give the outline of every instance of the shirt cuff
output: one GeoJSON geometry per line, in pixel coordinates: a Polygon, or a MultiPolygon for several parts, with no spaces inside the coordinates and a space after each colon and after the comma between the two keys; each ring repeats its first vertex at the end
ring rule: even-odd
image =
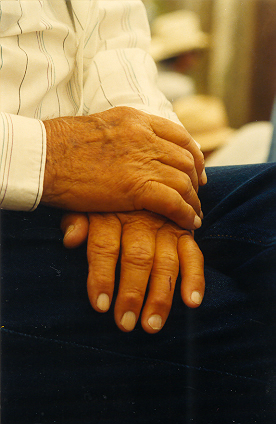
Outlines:
{"type": "Polygon", "coordinates": [[[10,114],[6,113],[0,113],[0,208],[13,210],[30,211],[34,210],[38,205],[42,196],[44,175],[46,156],[46,131],[42,122],[38,120],[10,114]]]}

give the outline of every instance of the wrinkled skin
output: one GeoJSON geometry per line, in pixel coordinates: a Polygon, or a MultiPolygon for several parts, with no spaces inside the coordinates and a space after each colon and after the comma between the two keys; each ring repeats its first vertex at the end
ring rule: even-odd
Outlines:
{"type": "Polygon", "coordinates": [[[201,206],[197,195],[198,185],[206,182],[203,156],[195,142],[184,128],[165,119],[154,116],[126,107],[117,107],[107,111],[84,117],[65,117],[44,121],[47,135],[47,154],[42,202],[47,205],[82,212],[122,212],[146,209],[165,216],[183,228],[194,229],[201,225],[201,206]]]}
{"type": "Polygon", "coordinates": [[[87,239],[87,254],[89,269],[87,288],[90,302],[94,309],[100,312],[106,312],[109,308],[112,299],[115,279],[115,268],[121,252],[121,270],[118,295],[116,300],[114,314],[115,320],[119,328],[123,331],[131,331],[135,326],[140,315],[147,287],[149,284],[149,291],[141,316],[141,325],[147,333],[155,333],[161,330],[167,320],[171,307],[176,281],[180,266],[181,274],[181,292],[182,298],[186,305],[192,308],[198,307],[203,299],[205,283],[204,276],[204,262],[202,254],[193,238],[193,233],[182,229],[164,217],[144,211],[140,212],[96,214],[68,214],[63,217],[61,227],[65,235],[63,244],[68,248],[75,248],[87,239]]]}

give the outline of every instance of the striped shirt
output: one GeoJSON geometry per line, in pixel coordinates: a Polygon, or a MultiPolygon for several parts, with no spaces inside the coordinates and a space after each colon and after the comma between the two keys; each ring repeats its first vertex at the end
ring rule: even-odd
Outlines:
{"type": "Polygon", "coordinates": [[[145,8],[140,0],[72,0],[67,7],[65,1],[49,0],[0,0],[0,208],[18,210],[34,210],[41,200],[46,154],[46,132],[42,121],[61,116],[71,116],[92,114],[118,106],[129,106],[179,122],[173,112],[170,104],[156,86],[156,66],[148,54],[150,34],[145,8]]]}

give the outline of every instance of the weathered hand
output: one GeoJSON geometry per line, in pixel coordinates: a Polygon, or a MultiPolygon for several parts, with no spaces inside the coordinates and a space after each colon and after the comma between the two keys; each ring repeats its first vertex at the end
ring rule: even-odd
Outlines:
{"type": "Polygon", "coordinates": [[[130,211],[146,209],[165,216],[184,228],[195,229],[201,225],[201,206],[197,195],[198,185],[206,182],[203,156],[194,141],[184,128],[165,119],[154,116],[126,107],[117,107],[107,111],[84,117],[67,117],[44,121],[47,135],[47,155],[42,203],[53,206],[81,212],[107,212],[130,211]]]}
{"type": "Polygon", "coordinates": [[[173,223],[158,215],[143,211],[141,212],[123,213],[89,214],[89,224],[86,214],[68,214],[63,217],[62,224],[62,229],[65,235],[64,240],[64,245],[69,248],[75,247],[85,240],[88,232],[87,252],[89,271],[87,283],[88,294],[92,307],[99,312],[104,312],[109,309],[114,290],[115,270],[121,248],[121,270],[118,294],[115,305],[115,320],[119,328],[123,331],[130,331],[135,327],[141,311],[147,287],[150,286],[141,317],[142,328],[149,333],[156,333],[164,326],[170,311],[180,264],[182,278],[181,287],[181,294],[184,302],[190,307],[197,307],[201,303],[204,293],[204,275],[203,256],[196,243],[191,232],[183,230],[173,223]]]}

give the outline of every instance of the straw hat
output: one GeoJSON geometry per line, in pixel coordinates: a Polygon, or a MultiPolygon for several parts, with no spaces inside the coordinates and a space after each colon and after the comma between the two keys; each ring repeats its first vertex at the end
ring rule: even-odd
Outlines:
{"type": "Polygon", "coordinates": [[[173,103],[174,110],[180,120],[187,130],[192,136],[201,146],[202,151],[205,152],[214,150],[228,142],[235,130],[229,127],[228,119],[225,107],[222,101],[216,97],[204,95],[196,95],[177,100],[173,103]]]}
{"type": "Polygon", "coordinates": [[[151,26],[152,34],[152,40],[150,52],[155,61],[159,61],[173,57],[183,53],[198,49],[205,49],[208,45],[208,35],[201,31],[199,18],[197,14],[191,11],[183,10],[179,10],[174,12],[169,13],[158,16],[153,22],[151,26]]]}

